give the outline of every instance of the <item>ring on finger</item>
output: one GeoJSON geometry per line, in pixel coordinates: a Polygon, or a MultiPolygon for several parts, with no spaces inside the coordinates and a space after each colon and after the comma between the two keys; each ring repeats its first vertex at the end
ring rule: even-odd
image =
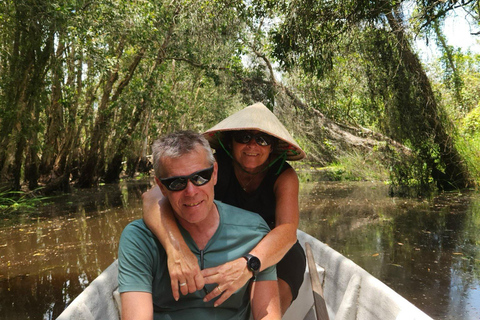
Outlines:
{"type": "Polygon", "coordinates": [[[221,295],[222,291],[219,287],[218,285],[216,288],[219,292],[221,295]]]}
{"type": "Polygon", "coordinates": [[[181,287],[186,285],[188,283],[184,282],[182,283],[180,283],[179,286],[181,287]]]}

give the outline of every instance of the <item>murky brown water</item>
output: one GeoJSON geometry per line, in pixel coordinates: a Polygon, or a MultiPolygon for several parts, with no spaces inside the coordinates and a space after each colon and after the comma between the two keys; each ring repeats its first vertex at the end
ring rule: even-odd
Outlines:
{"type": "Polygon", "coordinates": [[[380,184],[362,183],[323,183],[303,185],[301,200],[301,223],[300,228],[326,243],[361,266],[435,319],[467,320],[480,319],[480,195],[475,193],[445,193],[431,200],[393,198],[388,197],[388,188],[380,184]]]}
{"type": "MultiPolygon", "coordinates": [[[[320,183],[302,183],[301,198],[301,229],[315,236],[354,261],[436,319],[480,319],[480,196],[474,193],[464,194],[453,193],[442,195],[432,200],[389,198],[387,187],[381,184],[363,183],[320,183]]],[[[118,240],[125,225],[141,216],[140,194],[150,186],[149,180],[124,183],[79,191],[71,195],[63,196],[41,210],[40,218],[23,218],[1,221],[0,234],[0,319],[53,319],[104,269],[116,258],[118,240]]]]}

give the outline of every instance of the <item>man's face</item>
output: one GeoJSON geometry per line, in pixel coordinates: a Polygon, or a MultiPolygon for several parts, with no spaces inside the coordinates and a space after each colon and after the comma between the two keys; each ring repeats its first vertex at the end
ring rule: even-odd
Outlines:
{"type": "MultiPolygon", "coordinates": [[[[169,200],[175,214],[181,223],[198,224],[203,222],[208,223],[214,209],[214,186],[217,180],[217,163],[214,163],[214,171],[210,181],[204,185],[200,186],[196,186],[189,179],[185,189],[178,191],[169,191],[156,177],[156,180],[162,192],[169,200]]],[[[195,150],[178,158],[164,158],[162,164],[163,170],[161,178],[166,178],[178,176],[184,176],[210,167],[206,152],[202,147],[198,146],[195,150]]]]}

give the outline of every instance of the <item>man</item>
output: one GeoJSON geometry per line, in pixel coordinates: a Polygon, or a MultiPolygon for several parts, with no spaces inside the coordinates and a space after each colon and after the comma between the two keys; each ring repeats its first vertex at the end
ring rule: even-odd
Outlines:
{"type": "MultiPolygon", "coordinates": [[[[223,291],[215,284],[206,284],[204,289],[182,296],[176,301],[173,297],[167,265],[167,257],[164,249],[142,220],[137,220],[129,224],[122,234],[119,249],[119,288],[122,304],[122,319],[249,319],[251,309],[254,319],[281,319],[275,269],[270,268],[258,273],[260,266],[258,260],[248,254],[270,229],[259,215],[218,202],[214,201],[214,186],[217,180],[217,166],[208,142],[200,135],[190,131],[185,131],[169,135],[155,142],[153,148],[155,179],[161,190],[170,203],[183,237],[194,254],[196,254],[201,268],[213,267],[244,256],[255,278],[251,286],[245,285],[219,306],[215,306],[214,301],[204,302],[205,295],[213,290],[223,291]]],[[[179,283],[180,288],[186,284],[179,283]]]]}

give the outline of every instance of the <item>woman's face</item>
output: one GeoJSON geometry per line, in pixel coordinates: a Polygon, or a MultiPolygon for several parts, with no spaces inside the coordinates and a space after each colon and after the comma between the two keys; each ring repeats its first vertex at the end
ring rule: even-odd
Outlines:
{"type": "Polygon", "coordinates": [[[246,170],[256,171],[255,169],[265,164],[272,150],[272,137],[269,136],[258,131],[240,131],[232,140],[232,153],[235,160],[246,170]],[[266,141],[267,145],[259,145],[261,144],[265,144],[266,141]],[[251,139],[247,138],[251,137],[251,139]]]}

